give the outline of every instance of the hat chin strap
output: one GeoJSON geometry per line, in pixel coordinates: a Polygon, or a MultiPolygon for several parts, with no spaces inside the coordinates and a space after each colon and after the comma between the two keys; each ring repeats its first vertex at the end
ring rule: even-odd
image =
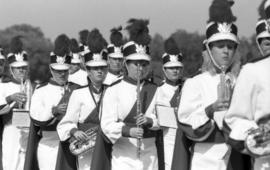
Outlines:
{"type": "Polygon", "coordinates": [[[258,38],[256,38],[256,43],[260,53],[261,53],[262,56],[266,55],[264,54],[258,41],[258,38]]]}
{"type": "Polygon", "coordinates": [[[209,43],[206,43],[206,47],[209,54],[210,58],[215,66],[222,72],[225,73],[226,71],[232,63],[232,60],[231,63],[229,65],[229,66],[224,65],[220,66],[213,57],[212,54],[212,53],[209,47],[209,43]]]}

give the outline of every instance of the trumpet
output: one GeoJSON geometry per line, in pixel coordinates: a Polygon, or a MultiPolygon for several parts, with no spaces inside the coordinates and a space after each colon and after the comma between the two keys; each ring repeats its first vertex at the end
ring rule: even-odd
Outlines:
{"type": "Polygon", "coordinates": [[[248,151],[254,156],[263,156],[270,155],[270,129],[268,128],[269,129],[262,127],[255,129],[251,129],[248,133],[247,137],[245,141],[245,145],[248,151]]]}
{"type": "Polygon", "coordinates": [[[74,139],[73,140],[71,139],[69,147],[70,152],[74,155],[77,156],[90,151],[93,151],[95,146],[98,130],[99,129],[97,125],[96,127],[91,128],[85,131],[85,132],[87,135],[88,136],[86,141],[81,141],[74,139]]]}
{"type": "MultiPolygon", "coordinates": [[[[137,97],[136,95],[137,100],[136,105],[137,105],[136,116],[137,118],[141,113],[141,106],[140,91],[140,78],[141,70],[142,68],[140,64],[138,64],[137,67],[137,89],[136,87],[137,97]]],[[[141,153],[142,138],[141,140],[141,138],[137,138],[137,156],[140,160],[141,153]]],[[[141,126],[139,125],[137,125],[137,128],[141,128],[141,126]]]]}

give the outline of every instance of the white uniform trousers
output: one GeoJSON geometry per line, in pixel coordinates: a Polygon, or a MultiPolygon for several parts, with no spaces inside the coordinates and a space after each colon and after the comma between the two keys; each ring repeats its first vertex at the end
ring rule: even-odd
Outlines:
{"type": "Polygon", "coordinates": [[[137,157],[137,151],[136,142],[137,140],[133,138],[128,138],[122,137],[113,145],[112,158],[112,170],[158,170],[158,164],[157,151],[155,143],[155,138],[146,138],[142,139],[141,154],[141,156],[139,160],[137,157]]]}
{"type": "Polygon", "coordinates": [[[175,142],[176,133],[176,129],[170,128],[165,128],[164,126],[163,131],[164,147],[164,158],[165,166],[165,170],[171,170],[172,159],[173,157],[175,142]]]}
{"type": "Polygon", "coordinates": [[[38,146],[37,150],[38,164],[40,170],[54,170],[56,166],[57,157],[58,153],[59,141],[56,131],[43,131],[42,134],[42,138],[39,143],[38,146]]]}
{"type": "Polygon", "coordinates": [[[78,170],[90,170],[92,158],[93,151],[89,151],[87,152],[82,154],[78,156],[77,161],[78,159],[78,170]]]}
{"type": "Polygon", "coordinates": [[[2,145],[2,155],[3,169],[6,170],[23,170],[26,150],[29,132],[29,129],[20,129],[10,124],[6,124],[4,128],[3,134],[2,145]]]}
{"type": "Polygon", "coordinates": [[[191,170],[227,170],[229,158],[230,157],[231,149],[227,144],[223,143],[219,144],[209,143],[197,143],[195,144],[191,163],[191,170]]]}
{"type": "Polygon", "coordinates": [[[270,170],[270,156],[266,156],[264,157],[256,158],[254,164],[254,170],[270,170]]]}

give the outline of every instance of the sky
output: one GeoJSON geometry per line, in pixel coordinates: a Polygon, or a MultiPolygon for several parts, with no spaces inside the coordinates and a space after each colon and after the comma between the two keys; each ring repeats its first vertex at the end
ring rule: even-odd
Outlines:
{"type": "MultiPolygon", "coordinates": [[[[208,19],[208,10],[210,5],[213,0],[0,0],[0,30],[4,29],[15,24],[19,24],[26,23],[36,27],[40,27],[46,37],[54,40],[58,34],[66,33],[71,38],[78,38],[78,32],[83,29],[89,29],[98,28],[107,40],[110,34],[109,30],[120,25],[125,26],[126,22],[129,18],[142,18],[150,20],[149,28],[151,36],[159,32],[165,39],[171,34],[178,29],[184,29],[190,32],[199,32],[201,35],[205,33],[206,22],[208,19]]],[[[235,0],[235,4],[232,8],[233,13],[237,18],[236,24],[239,30],[239,36],[250,37],[255,31],[255,27],[258,17],[258,13],[257,9],[262,0],[235,0]]]]}

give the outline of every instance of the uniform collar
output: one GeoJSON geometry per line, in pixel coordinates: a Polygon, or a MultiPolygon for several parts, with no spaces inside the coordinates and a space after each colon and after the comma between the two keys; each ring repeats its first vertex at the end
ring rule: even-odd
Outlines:
{"type": "Polygon", "coordinates": [[[250,61],[252,63],[254,63],[261,60],[268,58],[270,55],[269,53],[268,55],[261,57],[255,58],[250,61]]]}
{"type": "Polygon", "coordinates": [[[165,81],[166,83],[173,86],[177,86],[182,84],[182,81],[183,80],[179,79],[175,82],[172,81],[166,78],[165,81]]]}
{"type": "Polygon", "coordinates": [[[96,94],[100,94],[103,90],[103,85],[101,85],[101,87],[99,89],[95,88],[94,84],[92,82],[89,77],[87,77],[88,83],[89,88],[96,94]]]}

